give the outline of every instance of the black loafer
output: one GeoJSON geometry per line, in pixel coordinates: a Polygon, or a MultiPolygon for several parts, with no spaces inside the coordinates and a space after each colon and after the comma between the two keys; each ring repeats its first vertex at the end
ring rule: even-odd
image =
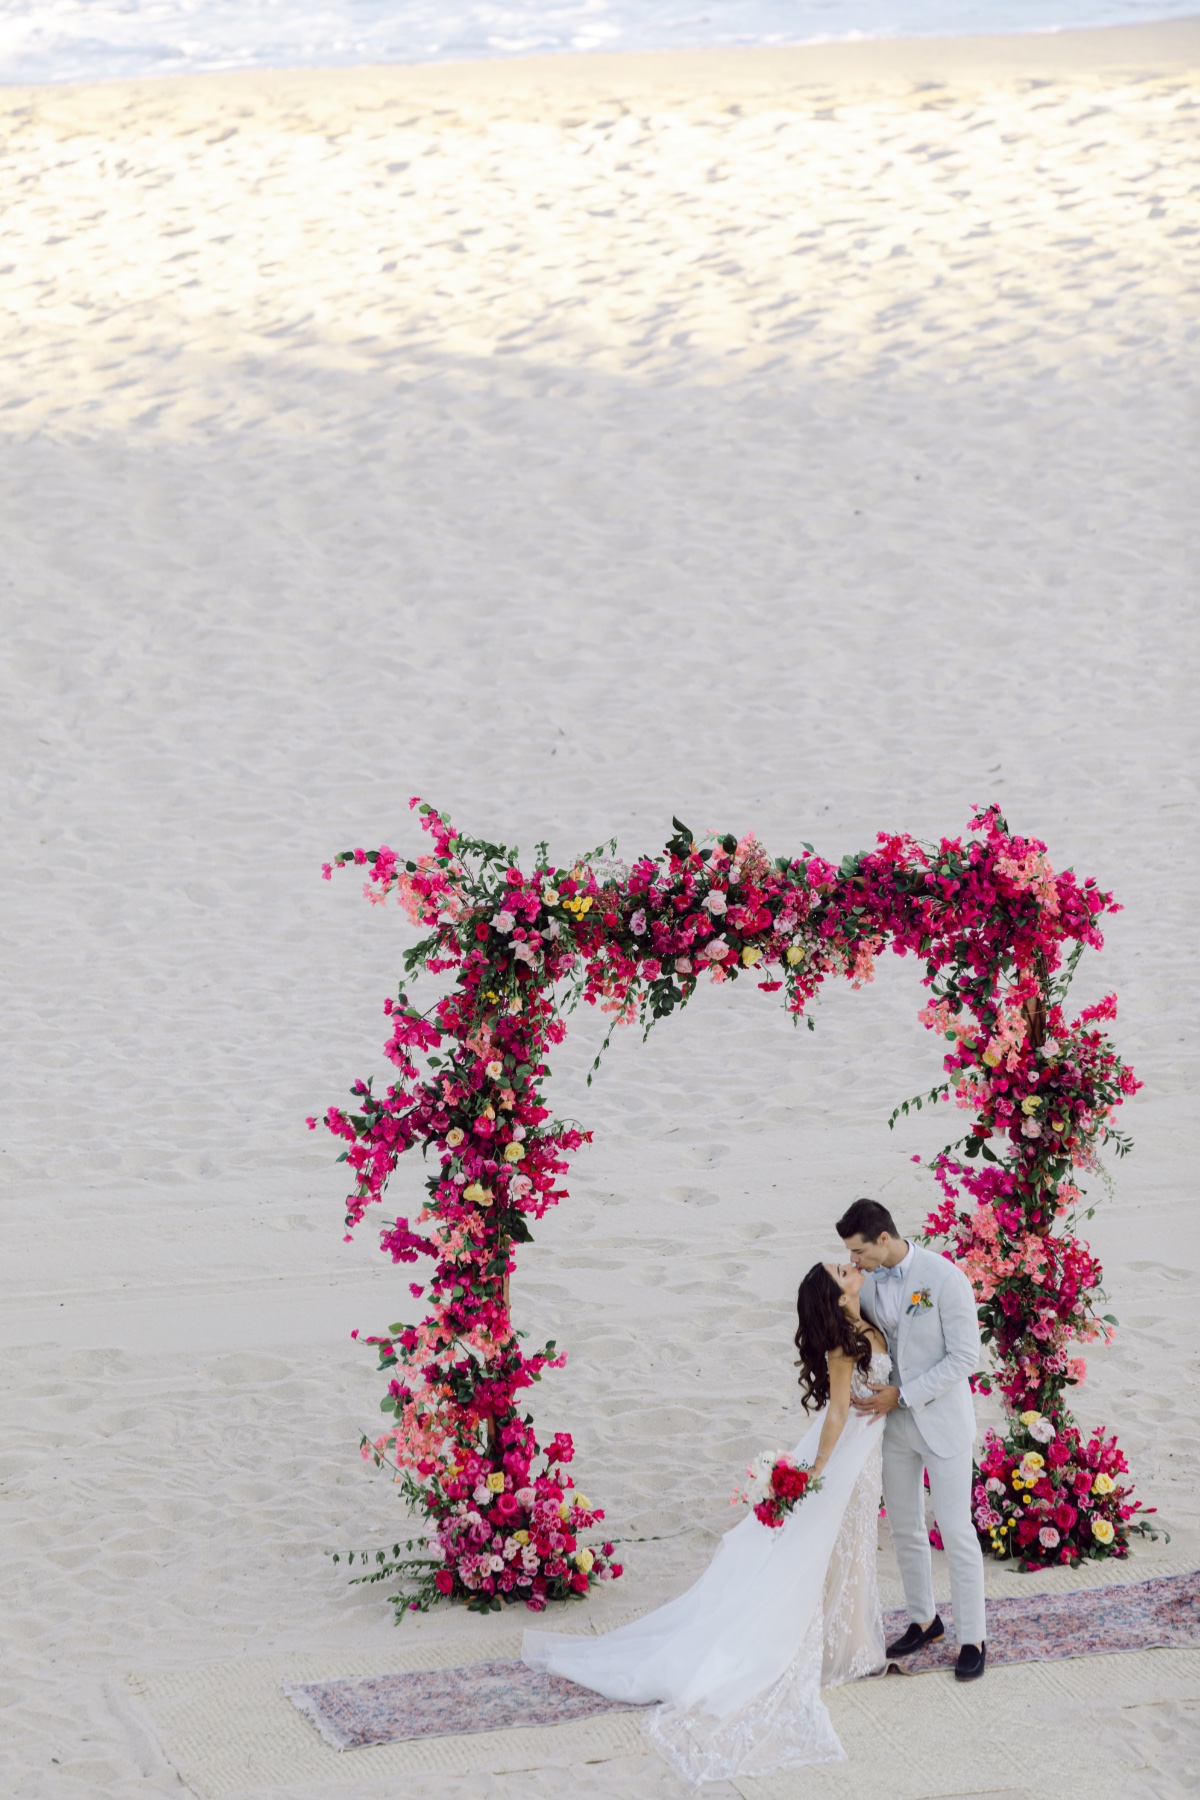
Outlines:
{"type": "Polygon", "coordinates": [[[971,1681],[979,1678],[984,1674],[986,1665],[986,1644],[976,1645],[965,1645],[960,1648],[955,1669],[955,1678],[960,1681],[971,1681]]]}
{"type": "Polygon", "coordinates": [[[924,1627],[913,1621],[902,1636],[887,1647],[886,1654],[888,1658],[904,1656],[914,1653],[928,1644],[940,1640],[944,1635],[944,1626],[939,1614],[935,1615],[928,1627],[924,1627]]]}

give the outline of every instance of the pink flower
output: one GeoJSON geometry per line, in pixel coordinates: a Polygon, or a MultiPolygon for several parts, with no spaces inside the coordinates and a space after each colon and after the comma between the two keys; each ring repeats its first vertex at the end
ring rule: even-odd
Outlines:
{"type": "Polygon", "coordinates": [[[1053,1526],[1042,1526],[1038,1533],[1039,1541],[1044,1548],[1051,1549],[1057,1547],[1060,1541],[1060,1533],[1053,1526]]]}
{"type": "Polygon", "coordinates": [[[715,938],[705,945],[701,953],[711,961],[716,962],[722,961],[728,956],[730,947],[725,941],[719,938],[715,938]]]}

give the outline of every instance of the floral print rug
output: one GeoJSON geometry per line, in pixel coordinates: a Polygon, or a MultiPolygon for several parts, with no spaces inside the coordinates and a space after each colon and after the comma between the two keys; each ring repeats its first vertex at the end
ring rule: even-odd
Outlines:
{"type": "MultiPolygon", "coordinates": [[[[335,1750],[414,1739],[566,1723],[606,1712],[637,1710],[626,1703],[611,1701],[564,1678],[534,1671],[519,1662],[496,1660],[443,1669],[284,1686],[285,1693],[335,1750]]],[[[991,1600],[988,1604],[988,1660],[995,1664],[1054,1660],[1102,1653],[1200,1645],[1200,1571],[1127,1585],[991,1600]]],[[[942,1641],[893,1665],[910,1673],[952,1669],[956,1655],[950,1607],[941,1611],[948,1633],[942,1641]]],[[[909,1621],[905,1611],[884,1614],[885,1638],[901,1636],[909,1621]]]]}

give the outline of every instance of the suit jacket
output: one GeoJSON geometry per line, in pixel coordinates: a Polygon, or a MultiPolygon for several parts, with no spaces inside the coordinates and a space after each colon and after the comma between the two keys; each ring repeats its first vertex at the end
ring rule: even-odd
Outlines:
{"type": "MultiPolygon", "coordinates": [[[[951,1260],[916,1245],[903,1295],[899,1324],[895,1334],[886,1332],[896,1386],[901,1386],[921,1435],[933,1455],[950,1456],[974,1447],[976,1420],[968,1377],[980,1367],[981,1347],[976,1301],[969,1280],[951,1260]]],[[[874,1305],[876,1283],[869,1275],[860,1293],[862,1314],[878,1325],[874,1305]]]]}

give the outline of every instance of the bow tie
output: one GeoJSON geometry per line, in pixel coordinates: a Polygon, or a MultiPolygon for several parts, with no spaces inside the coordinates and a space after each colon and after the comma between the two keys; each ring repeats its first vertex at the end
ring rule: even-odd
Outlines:
{"type": "Polygon", "coordinates": [[[902,1268],[898,1265],[893,1268],[886,1268],[882,1267],[874,1271],[874,1278],[878,1281],[893,1279],[900,1281],[902,1277],[902,1268]]]}

